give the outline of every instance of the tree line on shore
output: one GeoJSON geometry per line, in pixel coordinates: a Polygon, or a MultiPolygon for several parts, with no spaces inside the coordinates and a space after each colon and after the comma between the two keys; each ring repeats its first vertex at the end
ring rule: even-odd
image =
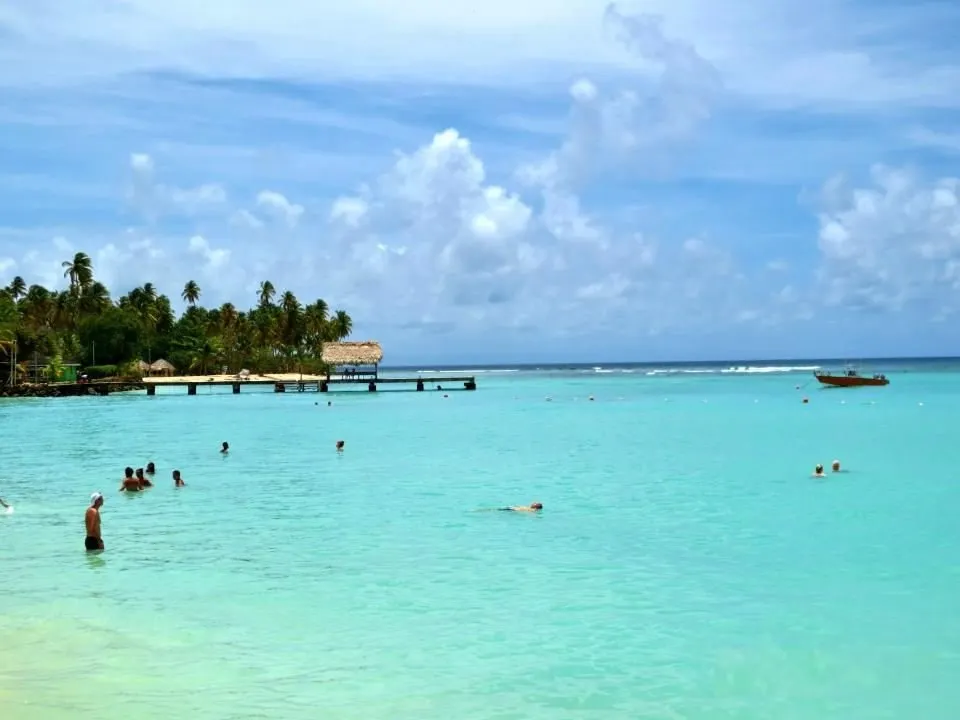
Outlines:
{"type": "Polygon", "coordinates": [[[11,364],[23,375],[36,357],[42,358],[48,380],[60,379],[65,362],[80,363],[91,377],[137,376],[139,362],[165,358],[181,373],[209,374],[225,366],[233,373],[245,368],[255,372],[321,372],[323,343],[346,339],[352,331],[352,319],[343,309],[332,312],[322,298],[303,306],[291,290],[279,294],[270,280],[261,282],[254,307],[242,312],[229,302],[211,310],[200,305],[201,289],[193,279],[186,283],[180,296],[187,306],[178,318],[169,298],[148,282],[115,299],[105,285],[95,279],[91,257],[81,252],[62,264],[69,286],[60,292],[36,284],[28,285],[19,275],[0,291],[0,373],[9,377],[11,364]]]}

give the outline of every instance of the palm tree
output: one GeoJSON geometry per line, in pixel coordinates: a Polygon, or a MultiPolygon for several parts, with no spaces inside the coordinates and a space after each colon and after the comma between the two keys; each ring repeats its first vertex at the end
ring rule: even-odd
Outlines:
{"type": "Polygon", "coordinates": [[[204,341],[199,347],[195,348],[192,354],[191,366],[193,370],[198,370],[202,374],[207,374],[210,367],[216,365],[222,353],[222,349],[219,344],[218,340],[214,338],[204,341]]]}
{"type": "Polygon", "coordinates": [[[352,319],[344,310],[337,310],[330,322],[332,333],[337,341],[341,341],[348,337],[352,332],[352,319]]]}
{"type": "Polygon", "coordinates": [[[40,333],[49,327],[54,308],[53,295],[43,286],[31,285],[22,301],[22,321],[25,328],[35,335],[40,333]]]}
{"type": "Polygon", "coordinates": [[[324,300],[320,299],[309,305],[304,308],[305,331],[312,336],[322,336],[326,327],[328,320],[328,308],[327,304],[324,300]]]}
{"type": "Polygon", "coordinates": [[[299,312],[300,308],[299,302],[295,295],[292,291],[285,291],[282,296],[281,301],[281,308],[287,314],[299,312]]]}
{"type": "Polygon", "coordinates": [[[93,281],[93,268],[91,259],[86,253],[77,252],[72,261],[65,261],[61,264],[64,269],[64,277],[69,278],[71,291],[78,295],[82,294],[84,290],[88,289],[93,281]]]}
{"type": "Polygon", "coordinates": [[[7,289],[12,298],[15,302],[18,301],[26,294],[27,288],[25,281],[21,276],[15,276],[9,285],[7,289]]]}
{"type": "Polygon", "coordinates": [[[262,308],[271,304],[276,292],[274,285],[268,280],[261,282],[259,290],[259,303],[262,308]]]}
{"type": "Polygon", "coordinates": [[[80,308],[82,312],[92,315],[96,315],[104,312],[111,302],[109,292],[105,285],[100,282],[93,282],[88,291],[81,297],[80,308]]]}
{"type": "Polygon", "coordinates": [[[201,290],[198,284],[194,281],[190,279],[185,285],[181,295],[184,301],[186,301],[191,307],[195,307],[201,295],[201,290]]]}
{"type": "Polygon", "coordinates": [[[148,302],[152,303],[156,301],[158,296],[156,289],[153,283],[148,282],[143,285],[142,290],[145,298],[148,302]]]}
{"type": "Polygon", "coordinates": [[[79,304],[77,301],[79,296],[69,292],[60,292],[54,294],[52,300],[52,315],[50,319],[51,324],[55,329],[62,330],[68,330],[75,328],[78,315],[79,304]]]}

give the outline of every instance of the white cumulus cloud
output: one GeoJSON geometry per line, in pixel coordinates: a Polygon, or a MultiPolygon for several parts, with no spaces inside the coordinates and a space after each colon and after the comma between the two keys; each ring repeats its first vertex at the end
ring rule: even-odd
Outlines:
{"type": "Polygon", "coordinates": [[[293,203],[283,195],[277,192],[268,190],[263,190],[257,196],[257,205],[265,212],[281,220],[290,227],[296,226],[304,212],[304,206],[293,203]]]}
{"type": "Polygon", "coordinates": [[[900,310],[913,303],[958,305],[949,291],[960,288],[960,179],[951,177],[929,180],[911,171],[877,165],[871,171],[872,183],[866,187],[851,188],[834,180],[825,187],[818,242],[822,258],[820,277],[825,289],[825,300],[830,304],[872,310],[900,310]]]}

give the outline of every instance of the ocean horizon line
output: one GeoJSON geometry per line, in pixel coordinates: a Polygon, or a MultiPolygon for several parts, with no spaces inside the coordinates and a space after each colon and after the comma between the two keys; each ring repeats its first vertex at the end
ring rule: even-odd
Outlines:
{"type": "Polygon", "coordinates": [[[553,361],[450,363],[436,362],[410,363],[392,365],[380,364],[382,371],[403,371],[444,370],[448,371],[491,370],[553,370],[586,369],[702,367],[719,368],[777,367],[801,370],[812,370],[830,366],[895,364],[900,365],[915,363],[927,364],[940,362],[951,363],[960,363],[960,356],[891,356],[887,357],[864,357],[853,360],[849,358],[784,358],[762,359],[752,358],[704,360],[636,360],[632,361],[616,360],[572,362],[568,361],[553,361]]]}

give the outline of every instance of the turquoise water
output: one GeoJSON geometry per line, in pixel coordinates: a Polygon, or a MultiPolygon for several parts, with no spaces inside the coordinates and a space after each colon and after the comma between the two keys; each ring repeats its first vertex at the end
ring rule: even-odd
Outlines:
{"type": "Polygon", "coordinates": [[[586,718],[787,719],[957,718],[960,713],[960,559],[960,450],[953,424],[960,406],[960,367],[889,373],[893,384],[881,389],[820,390],[807,373],[488,372],[478,376],[478,392],[356,393],[294,394],[163,391],[157,396],[0,401],[0,493],[16,510],[0,517],[0,714],[5,720],[150,718],[550,719],[586,718]],[[107,493],[102,515],[105,554],[83,552],[83,511],[93,490],[107,493]],[[138,497],[116,493],[123,467],[152,461],[158,464],[158,486],[138,497]],[[476,510],[535,500],[546,504],[540,517],[476,510]],[[814,463],[840,459],[849,471],[820,480],[809,477],[814,463]],[[181,468],[188,487],[175,490],[169,475],[181,468]],[[226,459],[217,452],[223,439],[233,448],[226,459]]]}

